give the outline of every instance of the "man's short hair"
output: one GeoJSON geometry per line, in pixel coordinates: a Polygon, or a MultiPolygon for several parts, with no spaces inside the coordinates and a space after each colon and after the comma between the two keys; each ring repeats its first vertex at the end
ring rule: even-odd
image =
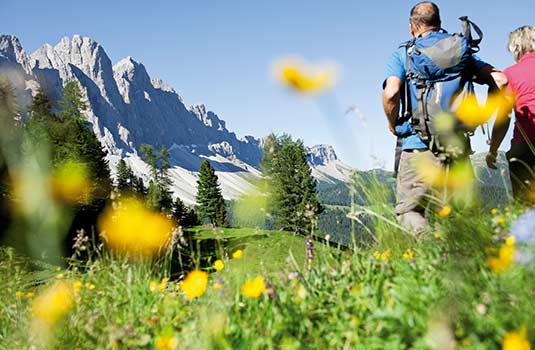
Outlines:
{"type": "Polygon", "coordinates": [[[509,34],[508,48],[514,57],[516,61],[519,61],[524,55],[535,51],[535,27],[527,25],[519,28],[509,34]]]}
{"type": "Polygon", "coordinates": [[[440,29],[441,25],[440,12],[438,7],[435,3],[428,1],[424,1],[417,4],[411,9],[410,16],[410,21],[417,25],[423,26],[426,28],[431,28],[440,29]]]}

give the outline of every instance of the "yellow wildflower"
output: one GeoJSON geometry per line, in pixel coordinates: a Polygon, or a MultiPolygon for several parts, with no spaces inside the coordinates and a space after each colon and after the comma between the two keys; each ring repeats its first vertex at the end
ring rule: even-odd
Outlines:
{"type": "Polygon", "coordinates": [[[525,326],[521,327],[520,331],[516,332],[515,331],[506,333],[502,341],[502,350],[531,350],[531,346],[527,338],[527,331],[525,326]]]}
{"type": "Polygon", "coordinates": [[[222,288],[222,284],[220,283],[214,283],[212,287],[214,290],[218,290],[222,288]]]}
{"type": "Polygon", "coordinates": [[[222,260],[219,259],[214,262],[214,267],[216,271],[221,271],[224,267],[224,262],[223,264],[222,260]]]}
{"type": "Polygon", "coordinates": [[[444,218],[448,217],[451,214],[452,210],[450,206],[446,205],[438,212],[439,217],[444,218]]]}
{"type": "Polygon", "coordinates": [[[155,340],[155,346],[157,350],[173,350],[177,348],[178,346],[178,338],[172,335],[161,335],[163,336],[158,336],[155,340]]]}
{"type": "Polygon", "coordinates": [[[240,249],[236,250],[232,255],[232,257],[235,259],[240,259],[243,255],[243,251],[240,249]]]}
{"type": "Polygon", "coordinates": [[[91,185],[88,168],[85,164],[73,161],[68,161],[61,165],[54,173],[51,182],[52,193],[55,198],[68,203],[87,202],[91,196],[91,185]]]}
{"type": "Polygon", "coordinates": [[[18,290],[15,294],[16,297],[18,298],[22,298],[23,294],[23,292],[19,291],[18,290]]]}
{"type": "Polygon", "coordinates": [[[26,296],[28,299],[32,299],[34,295],[34,293],[32,292],[28,292],[27,291],[26,296]]]}
{"type": "Polygon", "coordinates": [[[414,250],[413,252],[410,248],[406,250],[403,254],[403,258],[406,260],[412,260],[414,257],[414,250]]]}
{"type": "Polygon", "coordinates": [[[265,283],[262,277],[261,276],[257,276],[256,278],[252,280],[248,280],[242,285],[241,289],[241,293],[245,296],[251,298],[256,298],[263,294],[266,288],[265,283]]]}
{"type": "Polygon", "coordinates": [[[86,283],[85,285],[87,289],[92,290],[93,290],[97,287],[93,284],[91,283],[86,283]]]}
{"type": "Polygon", "coordinates": [[[491,212],[492,215],[496,215],[498,212],[499,211],[495,208],[494,207],[491,211],[491,212]]]}
{"type": "Polygon", "coordinates": [[[438,233],[434,233],[434,239],[437,240],[441,239],[441,235],[438,233]]]}
{"type": "Polygon", "coordinates": [[[510,112],[514,104],[514,98],[511,96],[506,96],[502,91],[488,96],[484,104],[480,105],[475,94],[471,94],[463,99],[459,104],[455,112],[455,113],[461,122],[470,127],[476,127],[485,123],[497,113],[497,122],[503,122],[503,120],[510,112]]]}
{"type": "Polygon", "coordinates": [[[388,260],[391,254],[390,249],[387,250],[381,254],[380,258],[383,262],[384,261],[388,260]]]}
{"type": "Polygon", "coordinates": [[[55,276],[57,277],[55,278],[60,279],[62,279],[66,276],[62,273],[59,274],[55,276]]]}
{"type": "Polygon", "coordinates": [[[157,284],[159,284],[155,281],[151,281],[149,284],[149,289],[151,292],[155,292],[157,289],[157,284]]]}
{"type": "Polygon", "coordinates": [[[34,325],[40,328],[46,328],[48,329],[56,325],[67,313],[72,307],[74,302],[72,285],[63,281],[59,281],[48,287],[33,300],[32,305],[32,312],[34,325]]]}
{"type": "Polygon", "coordinates": [[[379,259],[381,255],[382,254],[378,251],[374,251],[373,256],[375,259],[379,259]]]}
{"type": "Polygon", "coordinates": [[[492,256],[488,257],[486,261],[489,268],[494,272],[498,274],[502,273],[508,269],[512,264],[515,250],[514,245],[509,245],[505,244],[500,247],[498,252],[498,256],[492,256]]]}
{"type": "Polygon", "coordinates": [[[335,84],[336,78],[336,68],[332,65],[325,64],[320,66],[314,66],[306,64],[300,60],[296,59],[287,59],[278,62],[275,66],[275,75],[277,80],[284,85],[299,93],[312,95],[321,93],[335,84]]]}
{"type": "Polygon", "coordinates": [[[474,181],[473,170],[469,161],[460,161],[456,162],[447,170],[441,163],[430,158],[422,154],[414,159],[411,165],[418,174],[422,177],[422,181],[433,188],[444,189],[460,193],[468,188],[474,181]]]}
{"type": "Polygon", "coordinates": [[[102,236],[106,244],[113,250],[145,256],[153,256],[157,254],[169,243],[172,232],[173,225],[171,220],[160,214],[148,210],[141,201],[133,198],[128,198],[121,201],[116,209],[111,207],[107,209],[99,221],[99,226],[102,231],[102,236]]]}
{"type": "Polygon", "coordinates": [[[78,280],[74,282],[73,286],[73,290],[76,295],[79,291],[80,291],[82,286],[82,282],[79,280],[78,280]]]}
{"type": "Polygon", "coordinates": [[[307,297],[308,293],[304,286],[300,283],[298,282],[297,281],[295,290],[296,294],[296,298],[299,300],[305,299],[307,297]]]}
{"type": "Polygon", "coordinates": [[[500,216],[501,217],[497,217],[496,219],[496,223],[499,224],[503,224],[505,223],[505,219],[504,218],[500,216]]]}
{"type": "Polygon", "coordinates": [[[165,290],[167,286],[167,283],[165,282],[160,282],[162,283],[158,284],[158,291],[161,292],[165,290]]]}
{"type": "Polygon", "coordinates": [[[515,236],[511,236],[513,235],[509,236],[505,239],[505,244],[508,246],[513,246],[515,244],[516,240],[515,236]]]}
{"type": "Polygon", "coordinates": [[[186,277],[182,283],[180,287],[181,291],[185,293],[185,298],[188,300],[192,300],[203,295],[205,293],[208,281],[208,273],[198,270],[194,270],[189,273],[186,277]]]}

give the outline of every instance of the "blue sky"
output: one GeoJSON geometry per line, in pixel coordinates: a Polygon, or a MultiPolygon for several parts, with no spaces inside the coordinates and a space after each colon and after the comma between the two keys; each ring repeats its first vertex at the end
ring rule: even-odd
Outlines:
{"type": "MultiPolygon", "coordinates": [[[[44,43],[56,44],[62,37],[77,34],[91,37],[102,44],[113,62],[129,55],[143,63],[152,77],[160,77],[174,87],[187,104],[203,103],[227,122],[227,127],[241,136],[249,134],[259,137],[272,132],[287,132],[311,145],[322,143],[333,144],[342,161],[362,169],[379,166],[392,167],[394,139],[387,131],[380,98],[386,59],[399,43],[408,38],[408,13],[414,1],[365,1],[283,0],[261,1],[248,0],[144,1],[101,0],[85,1],[60,0],[42,1],[2,0],[0,4],[0,33],[18,35],[27,52],[32,52],[44,43]],[[319,100],[295,96],[274,83],[270,77],[270,66],[275,60],[289,55],[298,55],[312,62],[328,60],[336,62],[340,68],[339,82],[329,95],[319,100]],[[357,106],[366,120],[366,124],[354,114],[342,115],[349,106],[357,106]]],[[[523,24],[534,24],[535,2],[530,0],[500,2],[473,0],[436,1],[441,9],[444,27],[451,32],[460,31],[459,16],[468,15],[485,31],[480,57],[502,69],[514,63],[506,48],[507,34],[523,24]]],[[[479,152],[485,149],[484,138],[480,135],[475,138],[474,146],[479,152]]]]}

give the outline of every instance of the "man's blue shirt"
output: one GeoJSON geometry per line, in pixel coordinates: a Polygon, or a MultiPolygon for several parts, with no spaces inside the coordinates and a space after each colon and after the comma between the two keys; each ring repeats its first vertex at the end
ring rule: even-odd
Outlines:
{"type": "MultiPolygon", "coordinates": [[[[403,46],[397,49],[388,59],[386,71],[386,78],[391,77],[398,77],[403,83],[406,75],[406,48],[403,46]]],[[[396,133],[399,135],[406,135],[402,137],[402,150],[421,149],[427,149],[427,146],[414,131],[410,121],[406,121],[402,124],[396,126],[396,133]]],[[[473,55],[473,67],[476,72],[480,70],[484,66],[488,64],[481,60],[477,56],[473,55]]]]}

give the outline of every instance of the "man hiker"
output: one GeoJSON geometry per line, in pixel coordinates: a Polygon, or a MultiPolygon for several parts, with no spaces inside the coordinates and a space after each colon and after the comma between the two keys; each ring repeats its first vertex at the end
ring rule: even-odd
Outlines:
{"type": "MultiPolygon", "coordinates": [[[[441,28],[441,20],[438,6],[432,2],[424,1],[419,3],[412,8],[410,14],[410,31],[413,38],[400,46],[390,57],[388,61],[386,78],[383,84],[383,107],[388,120],[388,128],[398,139],[399,150],[396,163],[397,181],[397,194],[396,213],[398,221],[402,226],[416,233],[421,233],[428,228],[427,219],[423,216],[429,200],[430,189],[424,178],[413,166],[414,158],[422,157],[442,167],[451,163],[453,157],[443,156],[444,144],[436,134],[432,122],[434,117],[444,111],[448,112],[454,100],[467,85],[472,88],[472,82],[488,85],[489,89],[500,89],[508,83],[504,74],[474,55],[482,38],[481,30],[465,17],[461,17],[464,27],[464,34],[449,34],[441,28]],[[472,38],[472,27],[480,37],[476,40],[472,38]]],[[[470,148],[466,136],[467,146],[461,157],[468,159],[470,148]]]]}

